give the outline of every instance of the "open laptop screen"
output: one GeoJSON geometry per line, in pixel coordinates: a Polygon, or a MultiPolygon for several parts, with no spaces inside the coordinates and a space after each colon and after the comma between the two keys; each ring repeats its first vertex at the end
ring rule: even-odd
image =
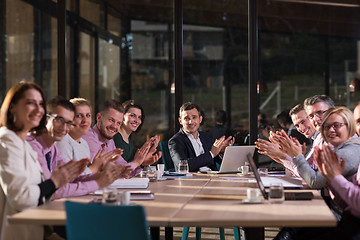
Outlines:
{"type": "Polygon", "coordinates": [[[238,172],[238,168],[244,165],[247,159],[247,154],[249,154],[253,155],[253,154],[255,150],[255,145],[250,145],[252,146],[229,146],[225,148],[225,150],[220,169],[219,173],[228,172],[238,172]]]}
{"type": "MultiPolygon", "coordinates": [[[[258,172],[257,167],[253,158],[251,154],[249,154],[248,153],[247,158],[252,169],[257,182],[259,188],[264,198],[264,199],[268,199],[268,194],[265,189],[265,187],[259,173],[258,172]]],[[[313,198],[314,197],[312,192],[286,192],[284,193],[285,197],[285,200],[312,200],[313,198]]]]}
{"type": "Polygon", "coordinates": [[[258,172],[257,167],[253,158],[251,154],[249,154],[248,153],[247,158],[249,162],[250,166],[251,167],[257,182],[259,188],[264,198],[264,199],[268,199],[268,196],[263,183],[261,179],[260,174],[258,172]]]}

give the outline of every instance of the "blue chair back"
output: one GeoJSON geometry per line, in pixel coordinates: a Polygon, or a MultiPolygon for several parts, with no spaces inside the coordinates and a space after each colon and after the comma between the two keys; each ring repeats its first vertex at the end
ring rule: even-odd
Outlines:
{"type": "Polygon", "coordinates": [[[174,164],[170,155],[169,149],[168,146],[168,142],[166,141],[162,141],[159,143],[160,149],[162,152],[162,159],[165,166],[165,171],[174,172],[175,170],[174,164]]]}
{"type": "Polygon", "coordinates": [[[113,206],[90,203],[80,203],[67,201],[65,202],[66,216],[66,222],[67,240],[88,240],[111,239],[134,240],[149,240],[148,227],[143,206],[113,206]]]}

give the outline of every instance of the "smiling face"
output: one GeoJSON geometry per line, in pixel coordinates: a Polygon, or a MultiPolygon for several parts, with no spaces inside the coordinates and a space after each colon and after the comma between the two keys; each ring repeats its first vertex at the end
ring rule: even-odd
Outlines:
{"type": "Polygon", "coordinates": [[[310,122],[307,115],[305,110],[302,110],[297,113],[292,115],[291,116],[292,121],[297,130],[307,138],[311,138],[314,134],[316,130],[315,129],[310,122]]]}
{"type": "Polygon", "coordinates": [[[53,117],[49,117],[46,126],[48,133],[54,143],[56,141],[61,141],[64,136],[70,131],[70,125],[67,123],[73,123],[74,116],[74,112],[71,111],[61,106],[56,106],[51,114],[53,117]],[[57,121],[59,120],[52,118],[55,117],[61,119],[62,117],[63,121],[57,121]]]}
{"type": "Polygon", "coordinates": [[[198,130],[202,121],[202,116],[201,116],[196,108],[194,108],[190,110],[186,110],[181,112],[181,116],[179,117],[179,121],[182,126],[184,131],[193,135],[194,135],[195,138],[197,135],[198,130]]]}
{"type": "Polygon", "coordinates": [[[329,108],[327,104],[323,102],[318,102],[313,105],[306,106],[305,109],[309,119],[314,128],[318,131],[320,131],[321,127],[322,121],[324,114],[329,108]]]}
{"type": "Polygon", "coordinates": [[[348,126],[347,126],[343,117],[338,114],[335,113],[329,116],[324,124],[324,137],[326,141],[330,143],[335,147],[339,145],[349,139],[352,136],[349,136],[348,126]]]}
{"type": "Polygon", "coordinates": [[[75,128],[71,129],[69,134],[75,139],[77,138],[81,138],[83,135],[87,134],[91,126],[92,119],[91,118],[91,108],[87,105],[80,105],[75,107],[76,111],[74,120],[75,128]]]}
{"type": "Polygon", "coordinates": [[[13,104],[10,108],[10,110],[16,119],[15,126],[19,127],[23,127],[23,132],[27,132],[33,128],[38,126],[45,112],[44,107],[44,102],[41,93],[35,89],[27,89],[24,93],[22,98],[18,100],[16,104],[13,104]]]}
{"type": "Polygon", "coordinates": [[[97,115],[97,126],[100,132],[101,136],[105,139],[112,139],[117,132],[119,132],[123,119],[123,113],[120,112],[112,108],[111,108],[103,114],[99,113],[97,115]]]}
{"type": "Polygon", "coordinates": [[[142,113],[140,109],[136,108],[130,108],[124,115],[123,123],[122,124],[122,128],[129,132],[135,132],[142,123],[142,113]]]}

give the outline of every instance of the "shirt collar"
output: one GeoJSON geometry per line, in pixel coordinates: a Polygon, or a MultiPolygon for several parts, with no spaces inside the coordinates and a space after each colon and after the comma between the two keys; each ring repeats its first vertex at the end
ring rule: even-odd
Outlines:
{"type": "Polygon", "coordinates": [[[200,134],[198,130],[197,134],[198,132],[197,138],[196,138],[190,133],[188,133],[183,130],[183,132],[187,135],[185,136],[190,137],[194,139],[199,139],[200,134]]]}

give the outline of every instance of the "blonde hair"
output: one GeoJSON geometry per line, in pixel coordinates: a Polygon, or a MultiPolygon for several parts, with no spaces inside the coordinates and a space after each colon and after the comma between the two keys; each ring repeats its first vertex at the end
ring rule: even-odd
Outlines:
{"type": "Polygon", "coordinates": [[[90,107],[91,109],[91,106],[89,102],[89,101],[84,98],[74,98],[69,100],[75,107],[80,106],[81,106],[85,105],[90,107]]]}
{"type": "Polygon", "coordinates": [[[335,107],[327,110],[323,118],[323,119],[320,131],[325,141],[328,142],[328,140],[324,132],[324,126],[330,116],[334,114],[337,114],[342,117],[346,125],[347,125],[349,137],[352,137],[355,133],[355,121],[353,115],[353,114],[348,108],[344,107],[335,107]]]}

